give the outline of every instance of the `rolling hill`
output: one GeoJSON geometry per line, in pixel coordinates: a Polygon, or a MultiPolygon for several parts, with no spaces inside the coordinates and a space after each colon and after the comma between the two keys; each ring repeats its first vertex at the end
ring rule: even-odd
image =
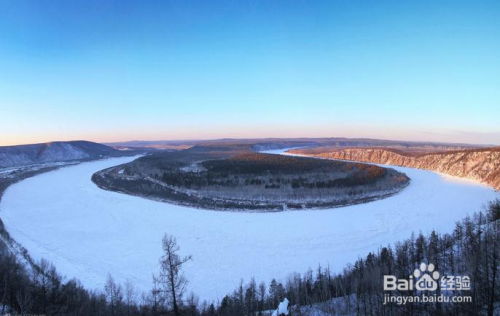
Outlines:
{"type": "Polygon", "coordinates": [[[35,164],[58,162],[62,162],[78,160],[89,160],[123,155],[123,152],[108,146],[88,141],[69,141],[61,142],[58,141],[54,142],[13,146],[0,146],[0,168],[30,165],[35,164]]]}

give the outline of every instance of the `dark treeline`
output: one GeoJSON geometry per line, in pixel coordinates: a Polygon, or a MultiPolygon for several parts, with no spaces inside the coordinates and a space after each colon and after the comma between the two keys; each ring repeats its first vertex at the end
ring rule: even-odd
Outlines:
{"type": "Polygon", "coordinates": [[[206,186],[265,185],[269,188],[278,188],[282,186],[296,188],[321,188],[348,187],[372,184],[386,176],[387,169],[378,166],[349,162],[315,159],[316,158],[292,157],[279,155],[258,153],[248,153],[225,159],[205,160],[198,165],[203,168],[194,172],[187,172],[177,168],[165,169],[162,175],[158,178],[170,185],[191,188],[198,188],[206,186]],[[326,177],[327,181],[320,181],[326,177]]]}
{"type": "Polygon", "coordinates": [[[44,261],[31,265],[22,264],[0,239],[0,314],[11,312],[23,314],[70,315],[194,315],[269,315],[285,297],[290,301],[292,315],[308,315],[312,311],[326,315],[346,314],[371,315],[493,315],[499,312],[500,295],[498,290],[500,283],[498,272],[500,252],[499,237],[500,201],[491,202],[485,212],[481,212],[458,223],[452,233],[443,235],[433,232],[426,236],[418,234],[391,247],[384,247],[346,267],[341,274],[331,273],[328,268],[319,267],[304,274],[293,274],[287,280],[279,281],[273,280],[268,284],[251,281],[241,285],[234,291],[215,304],[201,303],[193,294],[185,296],[187,280],[182,276],[182,265],[191,258],[178,256],[179,247],[173,237],[165,236],[162,245],[165,254],[160,258],[161,270],[153,278],[153,287],[149,293],[139,295],[131,284],[118,285],[110,276],[102,292],[87,291],[77,280],[64,281],[53,266],[44,261]],[[433,263],[441,275],[461,275],[470,277],[470,290],[438,292],[436,294],[472,296],[472,302],[460,303],[408,303],[402,306],[395,303],[384,304],[384,294],[422,296],[420,291],[383,291],[383,275],[394,275],[400,278],[407,278],[422,263],[433,263]]]}
{"type": "MultiPolygon", "coordinates": [[[[275,309],[279,301],[286,297],[292,305],[302,306],[291,311],[291,315],[307,315],[310,307],[325,314],[392,315],[494,315],[499,313],[500,291],[499,262],[500,254],[499,236],[500,228],[500,201],[491,202],[485,213],[481,212],[456,224],[453,233],[441,235],[433,232],[427,236],[420,234],[398,243],[393,247],[383,247],[376,253],[370,253],[364,258],[347,267],[341,274],[332,274],[329,270],[318,267],[316,271],[311,270],[303,275],[294,274],[283,284],[272,280],[267,293],[263,290],[267,287],[261,283],[257,288],[254,281],[237,289],[232,295],[224,297],[217,311],[217,315],[258,315],[259,310],[275,309]],[[384,294],[422,296],[423,292],[411,291],[383,291],[383,275],[392,275],[406,279],[422,263],[432,263],[442,275],[470,276],[471,290],[442,292],[448,296],[457,295],[472,296],[472,302],[456,303],[408,303],[404,305],[395,303],[384,304],[384,294]]],[[[437,295],[441,294],[438,289],[437,295]]]]}

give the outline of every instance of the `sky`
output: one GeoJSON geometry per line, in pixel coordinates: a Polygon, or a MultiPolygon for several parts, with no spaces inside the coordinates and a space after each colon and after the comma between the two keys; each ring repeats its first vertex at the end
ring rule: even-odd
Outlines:
{"type": "Polygon", "coordinates": [[[145,140],[280,137],[365,137],[386,139],[500,144],[500,1],[277,1],[273,0],[253,1],[116,1],[0,0],[0,145],[6,145],[77,139],[105,142],[145,140]]]}

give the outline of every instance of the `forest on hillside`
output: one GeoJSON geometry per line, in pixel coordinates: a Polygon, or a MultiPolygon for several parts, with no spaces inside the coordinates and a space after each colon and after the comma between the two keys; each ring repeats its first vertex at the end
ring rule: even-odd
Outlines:
{"type": "Polygon", "coordinates": [[[243,146],[229,146],[225,147],[194,147],[180,152],[155,154],[141,158],[129,163],[99,171],[93,175],[92,180],[102,188],[147,197],[152,197],[168,202],[210,209],[235,210],[282,210],[288,208],[296,209],[345,205],[365,202],[395,194],[405,187],[410,181],[406,175],[393,169],[360,163],[328,160],[259,153],[254,152],[243,146]]]}
{"type": "Polygon", "coordinates": [[[285,297],[290,303],[289,315],[494,315],[499,312],[500,292],[499,262],[500,254],[500,200],[491,202],[486,209],[457,223],[453,232],[448,234],[440,234],[433,232],[428,235],[412,234],[408,239],[391,246],[383,247],[349,265],[340,273],[331,272],[327,267],[319,267],[301,274],[295,273],[285,280],[272,280],[269,284],[257,283],[253,280],[241,284],[233,293],[229,293],[219,302],[202,302],[193,294],[188,294],[189,282],[183,275],[181,266],[192,258],[178,256],[180,246],[172,236],[166,235],[162,243],[163,255],[160,259],[161,270],[153,276],[153,288],[147,293],[138,293],[131,283],[117,284],[110,275],[103,290],[98,292],[85,289],[76,279],[66,280],[46,260],[28,265],[12,255],[6,242],[9,238],[8,234],[0,224],[0,313],[63,315],[228,315],[270,315],[285,297]],[[461,295],[471,296],[471,302],[455,303],[448,302],[414,303],[400,304],[396,302],[384,304],[384,296],[389,295],[399,295],[426,296],[425,292],[416,290],[408,291],[403,290],[383,291],[383,275],[394,275],[400,278],[407,278],[422,263],[432,263],[442,275],[460,275],[470,277],[470,290],[440,290],[435,294],[449,297],[461,295]]]}

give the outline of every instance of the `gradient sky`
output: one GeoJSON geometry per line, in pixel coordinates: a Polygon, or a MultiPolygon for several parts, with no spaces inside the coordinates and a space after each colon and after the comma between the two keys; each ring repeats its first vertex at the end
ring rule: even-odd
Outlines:
{"type": "Polygon", "coordinates": [[[500,1],[236,1],[44,1],[0,0],[0,145],[74,139],[85,139],[103,142],[138,139],[200,139],[230,137],[308,137],[337,136],[500,144],[500,1]]]}

